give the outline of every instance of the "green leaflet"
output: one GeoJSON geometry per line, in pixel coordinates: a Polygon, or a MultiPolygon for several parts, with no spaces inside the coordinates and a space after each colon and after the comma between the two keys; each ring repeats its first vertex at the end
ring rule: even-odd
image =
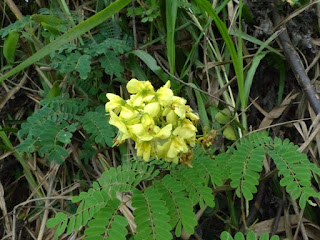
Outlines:
{"type": "Polygon", "coordinates": [[[65,120],[75,120],[76,116],[82,113],[87,106],[87,101],[82,100],[77,98],[71,99],[67,97],[53,97],[55,98],[50,98],[42,100],[39,104],[43,106],[38,111],[33,113],[30,117],[28,117],[27,121],[22,124],[18,134],[19,137],[34,136],[34,131],[36,131],[44,122],[48,121],[57,122],[61,122],[65,120]]]}
{"type": "Polygon", "coordinates": [[[31,21],[30,16],[26,16],[21,19],[22,20],[17,20],[17,21],[5,27],[0,29],[0,34],[1,38],[5,38],[11,31],[18,31],[23,30],[23,29],[27,23],[28,25],[31,21]]]}
{"type": "Polygon", "coordinates": [[[211,207],[215,207],[214,197],[212,193],[212,189],[206,186],[204,178],[198,176],[197,172],[190,168],[186,168],[187,167],[181,167],[179,172],[177,172],[177,178],[183,180],[182,183],[186,189],[189,195],[188,194],[189,197],[192,201],[193,206],[199,203],[201,208],[202,207],[206,204],[211,207]]]}
{"type": "MultiPolygon", "coordinates": [[[[247,137],[239,140],[234,148],[230,148],[228,153],[219,154],[215,159],[201,149],[195,151],[195,159],[192,163],[193,169],[182,165],[177,166],[171,165],[160,160],[152,160],[146,163],[140,159],[136,159],[114,168],[110,168],[102,174],[98,182],[94,182],[92,187],[86,192],[81,192],[79,196],[73,197],[72,201],[78,203],[78,208],[75,214],[67,217],[62,214],[57,214],[54,220],[48,220],[48,227],[57,227],[56,236],[65,232],[70,234],[81,227],[88,225],[84,232],[87,239],[105,239],[102,234],[107,233],[110,239],[126,239],[128,232],[126,231],[127,221],[119,212],[119,206],[124,203],[120,203],[116,196],[129,192],[133,194],[131,199],[134,209],[134,221],[137,225],[135,239],[173,239],[172,233],[174,232],[176,237],[181,237],[182,229],[189,234],[193,234],[197,221],[193,206],[198,205],[203,208],[207,205],[213,208],[215,204],[211,186],[219,185],[231,178],[231,186],[235,188],[238,197],[244,197],[247,203],[252,199],[258,185],[264,157],[268,154],[274,161],[282,177],[281,184],[294,199],[299,199],[300,206],[304,207],[309,196],[320,197],[312,190],[311,179],[312,174],[320,174],[319,170],[315,165],[311,164],[305,155],[296,151],[297,147],[287,140],[283,141],[277,138],[273,139],[265,132],[251,134],[247,137]]],[[[251,231],[245,236],[241,233],[237,233],[233,238],[228,232],[222,232],[221,239],[253,240],[259,238],[251,231]]],[[[259,239],[269,240],[268,234],[262,234],[259,239]]],[[[278,236],[273,236],[271,240],[277,240],[278,236]]]]}
{"type": "Polygon", "coordinates": [[[84,54],[86,55],[83,55],[79,58],[77,63],[75,67],[75,69],[78,73],[79,72],[81,80],[82,79],[87,79],[88,77],[88,75],[91,70],[91,56],[84,54]]]}
{"type": "Polygon", "coordinates": [[[113,75],[120,77],[122,72],[124,71],[124,69],[121,64],[119,58],[117,57],[115,52],[113,51],[108,50],[105,55],[99,58],[101,65],[105,70],[105,73],[112,76],[113,75]]]}
{"type": "MultiPolygon", "coordinates": [[[[239,232],[235,234],[234,239],[229,233],[225,231],[221,233],[220,238],[222,240],[257,240],[257,239],[262,240],[278,240],[279,238],[279,236],[277,235],[275,235],[270,238],[268,233],[263,233],[259,239],[253,231],[251,231],[245,236],[244,237],[243,233],[239,232]]],[[[287,240],[289,239],[285,239],[283,240],[287,240]]]]}
{"type": "Polygon", "coordinates": [[[117,211],[120,206],[120,201],[116,199],[117,200],[110,201],[107,207],[100,209],[99,212],[95,213],[92,220],[88,222],[88,227],[84,232],[86,236],[84,239],[87,240],[105,239],[118,240],[126,240],[125,236],[127,235],[127,230],[126,228],[128,224],[126,218],[122,216],[116,215],[117,211]]]}
{"type": "Polygon", "coordinates": [[[166,206],[165,201],[161,200],[161,195],[158,190],[151,186],[143,192],[136,189],[133,190],[132,205],[135,209],[133,213],[135,217],[135,222],[137,225],[135,239],[139,240],[148,239],[162,239],[160,240],[172,239],[172,236],[170,232],[170,227],[169,222],[170,218],[167,214],[169,209],[166,206]],[[148,221],[145,220],[148,219],[148,221]]]}
{"type": "Polygon", "coordinates": [[[168,209],[170,218],[171,219],[169,223],[171,225],[171,229],[175,229],[175,233],[177,237],[181,236],[182,227],[190,234],[194,234],[194,228],[197,224],[196,217],[195,219],[195,214],[192,209],[192,203],[191,199],[185,196],[185,187],[178,181],[174,177],[167,175],[160,181],[155,182],[155,186],[162,195],[162,198],[166,201],[166,205],[168,209]]]}
{"type": "Polygon", "coordinates": [[[199,148],[195,153],[196,157],[193,159],[192,164],[194,170],[197,171],[199,176],[210,177],[212,185],[215,186],[220,186],[223,184],[223,180],[225,179],[222,174],[223,172],[219,167],[217,161],[213,161],[213,159],[209,156],[205,154],[202,148],[199,148]]]}
{"type": "Polygon", "coordinates": [[[262,170],[262,163],[264,159],[265,153],[263,148],[254,148],[245,144],[240,144],[242,145],[237,146],[237,151],[232,155],[231,162],[230,177],[232,181],[231,186],[236,189],[237,196],[241,198],[241,193],[248,202],[253,199],[252,193],[258,192],[255,186],[259,184],[258,180],[261,174],[259,174],[262,170]]]}
{"type": "Polygon", "coordinates": [[[8,64],[13,64],[15,60],[15,54],[16,50],[20,35],[20,33],[14,30],[11,30],[6,40],[4,41],[3,50],[4,57],[6,58],[8,64]]]}
{"type": "Polygon", "coordinates": [[[103,146],[107,145],[112,147],[113,143],[113,138],[115,134],[114,130],[113,129],[108,123],[108,119],[105,114],[100,113],[96,112],[89,112],[85,114],[86,115],[79,120],[83,123],[83,127],[88,133],[92,134],[91,138],[93,138],[95,142],[103,146]]]}
{"type": "Polygon", "coordinates": [[[43,22],[44,23],[55,26],[58,25],[62,24],[62,20],[54,16],[49,15],[37,14],[33,14],[31,17],[31,19],[40,24],[41,23],[43,22]]]}
{"type": "Polygon", "coordinates": [[[58,163],[62,163],[67,156],[69,155],[66,147],[71,141],[73,134],[77,129],[77,126],[81,123],[90,137],[87,141],[90,143],[95,142],[103,146],[112,146],[115,133],[113,128],[108,124],[108,120],[104,113],[96,112],[88,112],[88,101],[76,98],[71,99],[67,96],[65,97],[56,97],[44,99],[39,104],[43,106],[38,111],[33,113],[22,125],[18,135],[23,141],[17,147],[19,151],[30,153],[37,152],[41,157],[46,156],[49,161],[55,161],[58,163]]]}
{"type": "Polygon", "coordinates": [[[56,124],[48,119],[47,121],[43,122],[40,127],[33,129],[32,135],[29,135],[28,138],[17,147],[20,152],[35,152],[35,145],[39,145],[39,154],[42,158],[47,154],[47,158],[49,162],[54,161],[60,164],[62,164],[64,160],[68,155],[68,151],[63,147],[63,144],[69,144],[71,141],[72,134],[76,129],[77,123],[75,123],[70,125],[64,121],[60,124],[56,124]]]}
{"type": "Polygon", "coordinates": [[[280,183],[281,186],[285,186],[288,193],[291,193],[292,199],[298,199],[300,196],[299,204],[301,208],[304,208],[309,197],[319,197],[319,193],[316,193],[312,187],[311,180],[312,173],[315,171],[312,169],[317,169],[308,159],[304,153],[297,153],[297,146],[289,142],[288,140],[282,141],[278,138],[276,138],[274,148],[269,150],[268,153],[273,159],[276,165],[279,170],[278,174],[282,176],[280,183]]]}
{"type": "Polygon", "coordinates": [[[13,69],[7,73],[0,77],[0,83],[10,77],[24,69],[34,63],[38,61],[53,51],[58,49],[65,44],[85,33],[103,22],[114,14],[118,12],[128,4],[132,1],[130,0],[118,0],[108,6],[108,7],[71,29],[60,37],[55,40],[41,49],[36,53],[24,61],[13,69]]]}

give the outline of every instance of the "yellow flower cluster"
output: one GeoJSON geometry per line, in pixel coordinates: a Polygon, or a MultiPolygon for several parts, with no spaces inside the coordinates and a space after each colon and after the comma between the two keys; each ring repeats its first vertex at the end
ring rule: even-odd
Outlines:
{"type": "Polygon", "coordinates": [[[292,6],[294,6],[296,3],[296,1],[292,0],[282,0],[284,3],[286,1],[287,2],[292,6]]]}
{"type": "Polygon", "coordinates": [[[169,162],[173,162],[178,163],[183,156],[190,156],[191,147],[195,146],[197,130],[193,123],[200,118],[192,111],[190,106],[186,105],[186,100],[180,97],[174,96],[170,86],[170,80],[156,92],[149,81],[139,81],[135,79],[131,79],[127,85],[127,91],[131,94],[130,99],[125,100],[117,95],[111,93],[107,93],[107,97],[110,101],[106,103],[106,110],[110,115],[110,119],[109,123],[117,127],[119,132],[115,140],[115,145],[123,143],[126,139],[131,138],[135,143],[135,147],[137,151],[137,156],[143,157],[146,162],[152,157],[161,158],[169,162]]]}

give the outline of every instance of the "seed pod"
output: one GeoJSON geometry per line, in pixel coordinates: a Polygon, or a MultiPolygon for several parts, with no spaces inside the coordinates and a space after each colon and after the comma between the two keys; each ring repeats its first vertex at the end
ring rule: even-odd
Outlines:
{"type": "Polygon", "coordinates": [[[236,139],[237,141],[237,136],[235,131],[233,127],[230,125],[229,125],[223,130],[223,134],[226,139],[235,141],[236,139]]]}
{"type": "Polygon", "coordinates": [[[216,121],[220,123],[221,124],[227,124],[231,119],[231,113],[229,109],[227,108],[226,108],[222,110],[217,113],[215,117],[216,121]]]}

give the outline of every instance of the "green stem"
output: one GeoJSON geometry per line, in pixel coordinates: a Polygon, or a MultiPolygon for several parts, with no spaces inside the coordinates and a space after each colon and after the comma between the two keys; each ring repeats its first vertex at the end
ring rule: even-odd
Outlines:
{"type": "Polygon", "coordinates": [[[238,223],[238,222],[235,209],[234,207],[234,203],[232,199],[232,196],[231,191],[226,191],[227,202],[230,213],[230,217],[231,225],[236,226],[234,227],[239,228],[238,223]]]}

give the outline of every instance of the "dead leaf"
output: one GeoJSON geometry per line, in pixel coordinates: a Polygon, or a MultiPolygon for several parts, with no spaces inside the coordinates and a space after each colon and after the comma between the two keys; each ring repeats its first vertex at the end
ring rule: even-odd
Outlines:
{"type": "Polygon", "coordinates": [[[292,90],[283,101],[280,106],[277,106],[268,113],[268,116],[265,116],[259,127],[260,128],[265,128],[271,125],[273,121],[281,116],[284,111],[290,103],[293,100],[297,97],[299,93],[295,93],[294,95],[292,90]]]}

